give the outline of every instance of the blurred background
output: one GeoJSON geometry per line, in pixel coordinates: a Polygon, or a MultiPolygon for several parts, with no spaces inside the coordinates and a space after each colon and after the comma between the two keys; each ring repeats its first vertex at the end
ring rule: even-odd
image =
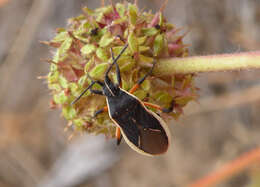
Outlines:
{"type": "MultiPolygon", "coordinates": [[[[0,0],[0,128],[0,187],[31,187],[35,186],[62,187],[119,187],[123,186],[132,187],[138,186],[147,187],[154,187],[161,186],[166,187],[185,186],[220,167],[227,162],[250,150],[260,146],[260,71],[227,72],[198,74],[197,87],[201,88],[199,103],[191,103],[185,109],[185,113],[180,120],[169,123],[172,133],[173,144],[165,155],[155,158],[148,158],[132,151],[124,142],[118,148],[113,140],[106,140],[104,136],[79,136],[68,141],[71,132],[64,132],[64,128],[67,122],[60,116],[60,110],[49,110],[49,101],[51,97],[44,81],[36,79],[38,76],[47,75],[49,64],[40,61],[52,56],[51,49],[38,42],[53,39],[56,27],[66,27],[67,18],[79,15],[83,6],[87,6],[93,9],[100,6],[100,1],[76,0],[0,0]]],[[[170,0],[165,10],[165,15],[169,21],[177,26],[192,30],[185,38],[186,44],[191,44],[190,55],[202,55],[248,51],[260,49],[260,0],[202,0],[198,1],[190,0],[170,0]]],[[[254,186],[256,173],[260,176],[259,167],[253,166],[218,185],[226,187],[254,186]]],[[[140,8],[152,9],[155,13],[160,7],[164,0],[143,0],[139,2],[140,8]]]]}

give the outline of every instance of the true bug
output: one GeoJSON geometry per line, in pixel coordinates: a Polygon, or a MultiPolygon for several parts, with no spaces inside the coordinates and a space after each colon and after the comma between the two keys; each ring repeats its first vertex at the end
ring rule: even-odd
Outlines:
{"type": "Polygon", "coordinates": [[[125,140],[130,147],[139,153],[149,156],[151,156],[165,153],[170,145],[170,132],[166,124],[160,117],[160,116],[145,107],[148,106],[154,108],[163,112],[172,112],[174,103],[173,101],[170,108],[166,109],[154,104],[143,102],[131,93],[135,92],[148,76],[152,73],[155,63],[153,63],[153,66],[148,73],[137,82],[132,89],[128,92],[120,88],[121,82],[120,70],[117,61],[129,45],[127,43],[118,56],[115,59],[111,48],[111,54],[113,62],[108,68],[105,74],[104,82],[98,81],[93,81],[72,103],[73,104],[79,100],[84,94],[88,89],[92,93],[106,96],[107,106],[102,109],[95,112],[94,117],[103,112],[108,111],[109,115],[111,119],[117,126],[116,132],[117,144],[119,145],[122,138],[121,131],[125,140]],[[114,64],[116,67],[117,83],[115,84],[111,81],[108,75],[111,70],[114,64]],[[93,90],[92,87],[95,84],[99,84],[102,88],[102,90],[93,90]]]}

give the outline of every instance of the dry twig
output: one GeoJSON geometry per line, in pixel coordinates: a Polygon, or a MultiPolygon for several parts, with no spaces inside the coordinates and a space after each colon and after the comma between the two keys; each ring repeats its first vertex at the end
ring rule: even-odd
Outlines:
{"type": "Polygon", "coordinates": [[[260,147],[244,154],[233,161],[230,162],[226,164],[221,168],[220,169],[197,181],[191,184],[189,187],[206,187],[215,185],[228,178],[229,177],[233,176],[237,173],[247,168],[254,163],[260,161],[260,147]]]}
{"type": "Polygon", "coordinates": [[[255,94],[260,92],[260,85],[258,85],[242,90],[241,90],[219,96],[218,97],[214,96],[208,98],[202,99],[198,102],[201,104],[193,103],[189,105],[185,108],[185,114],[188,115],[194,115],[199,114],[205,112],[211,112],[219,110],[222,110],[239,106],[246,104],[255,102],[260,100],[260,94],[255,94]]]}
{"type": "Polygon", "coordinates": [[[36,33],[42,20],[48,11],[49,8],[52,1],[50,0],[34,0],[32,5],[26,18],[24,23],[13,44],[6,59],[1,66],[0,71],[1,77],[1,87],[6,89],[1,89],[0,91],[0,95],[3,96],[7,91],[8,86],[11,82],[14,77],[15,73],[19,68],[23,61],[33,41],[33,37],[36,33]],[[12,76],[9,75],[14,75],[12,76]]]}

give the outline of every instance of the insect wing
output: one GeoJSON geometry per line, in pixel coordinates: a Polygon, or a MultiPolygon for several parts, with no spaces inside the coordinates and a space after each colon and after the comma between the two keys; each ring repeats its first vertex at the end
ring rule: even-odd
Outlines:
{"type": "MultiPolygon", "coordinates": [[[[125,101],[122,103],[127,103],[127,107],[123,107],[118,104],[110,104],[116,102],[111,100],[107,103],[111,105],[110,109],[111,115],[111,119],[120,127],[123,136],[128,145],[136,151],[142,154],[148,155],[150,156],[155,155],[162,154],[166,152],[169,146],[170,142],[170,134],[167,126],[163,120],[156,114],[145,107],[139,99],[132,95],[122,90],[125,94],[121,99],[125,101]]],[[[120,99],[119,96],[117,99],[120,99]]]]}

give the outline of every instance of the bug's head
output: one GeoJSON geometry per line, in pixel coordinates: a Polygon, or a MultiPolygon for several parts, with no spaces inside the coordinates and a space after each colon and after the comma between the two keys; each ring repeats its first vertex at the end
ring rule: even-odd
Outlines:
{"type": "Polygon", "coordinates": [[[104,83],[105,83],[103,87],[103,91],[105,95],[109,97],[110,96],[117,96],[119,92],[120,88],[119,90],[119,86],[118,84],[114,84],[108,76],[106,76],[105,79],[104,83]]]}
{"type": "Polygon", "coordinates": [[[104,92],[106,96],[114,96],[118,95],[120,89],[119,87],[120,83],[119,80],[121,79],[120,76],[120,72],[119,67],[117,63],[118,60],[127,48],[128,46],[128,44],[125,45],[125,46],[116,58],[115,59],[112,50],[111,48],[111,54],[113,61],[113,62],[108,68],[105,74],[105,76],[104,80],[105,86],[103,88],[104,92]],[[116,74],[117,72],[118,83],[114,84],[109,77],[109,73],[112,69],[113,65],[116,65],[117,70],[116,74]]]}

